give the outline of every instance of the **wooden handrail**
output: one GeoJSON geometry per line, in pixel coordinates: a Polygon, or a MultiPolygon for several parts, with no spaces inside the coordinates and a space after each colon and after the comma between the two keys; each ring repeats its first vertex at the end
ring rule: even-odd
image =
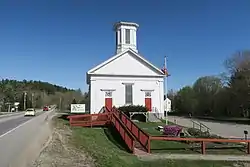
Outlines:
{"type": "MultiPolygon", "coordinates": [[[[144,135],[148,136],[149,138],[150,135],[140,128],[137,126],[139,125],[136,125],[131,119],[131,125],[132,123],[135,127],[139,128],[137,129],[141,129],[139,130],[144,133],[144,135]]],[[[124,115],[129,121],[130,119],[124,112],[123,112],[114,107],[112,108],[115,109],[119,112],[119,113],[124,115]]]]}
{"type": "Polygon", "coordinates": [[[250,140],[232,139],[224,139],[208,138],[188,138],[172,137],[168,137],[161,135],[155,135],[150,137],[152,138],[150,139],[155,140],[160,140],[177,141],[192,141],[203,142],[201,141],[206,142],[216,142],[233,143],[242,143],[240,142],[250,143],[250,140]]]}
{"type": "MultiPolygon", "coordinates": [[[[147,137],[147,144],[145,145],[140,139],[140,137],[138,137],[131,132],[135,138],[141,145],[145,150],[147,150],[148,153],[150,153],[150,139],[151,135],[150,135],[143,130],[137,125],[123,112],[114,107],[113,107],[111,111],[113,111],[113,115],[117,116],[118,117],[115,113],[115,112],[119,112],[117,113],[122,115],[127,119],[125,120],[129,120],[131,124],[131,128],[132,126],[132,125],[138,129],[138,135],[139,133],[140,135],[139,131],[140,132],[147,137]]],[[[126,123],[125,123],[121,120],[122,123],[125,124],[126,128],[127,127],[126,123]]],[[[128,129],[130,130],[129,127],[128,129]]]]}
{"type": "MultiPolygon", "coordinates": [[[[132,150],[131,150],[134,154],[135,140],[136,140],[135,137],[131,132],[126,126],[118,117],[117,115],[113,113],[111,116],[111,120],[113,116],[119,123],[123,128],[129,136],[130,137],[133,139],[132,150]]],[[[112,120],[111,123],[113,123],[112,120]]],[[[114,124],[113,125],[116,127],[114,124]]],[[[119,131],[118,128],[117,130],[119,131]]]]}
{"type": "Polygon", "coordinates": [[[100,113],[98,114],[90,114],[76,115],[71,115],[66,118],[83,118],[93,116],[98,116],[107,115],[110,113],[100,113]]]}
{"type": "Polygon", "coordinates": [[[221,139],[216,139],[200,138],[178,138],[174,137],[158,136],[152,136],[151,135],[150,140],[158,140],[175,141],[192,141],[201,142],[201,153],[204,154],[206,153],[206,144],[204,143],[209,142],[216,142],[233,143],[243,143],[241,142],[247,143],[247,148],[246,146],[247,152],[247,154],[250,154],[250,140],[243,140],[221,139]]]}

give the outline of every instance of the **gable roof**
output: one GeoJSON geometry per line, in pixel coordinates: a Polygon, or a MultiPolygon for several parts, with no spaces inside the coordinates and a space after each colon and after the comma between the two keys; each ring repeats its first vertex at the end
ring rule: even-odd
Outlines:
{"type": "Polygon", "coordinates": [[[97,70],[108,64],[113,61],[122,56],[126,54],[125,53],[129,52],[133,54],[137,58],[143,62],[157,72],[161,75],[165,75],[164,74],[161,69],[158,68],[144,58],[137,53],[131,49],[130,48],[110,58],[102,63],[91,69],[87,72],[87,74],[91,74],[95,72],[97,70]]]}

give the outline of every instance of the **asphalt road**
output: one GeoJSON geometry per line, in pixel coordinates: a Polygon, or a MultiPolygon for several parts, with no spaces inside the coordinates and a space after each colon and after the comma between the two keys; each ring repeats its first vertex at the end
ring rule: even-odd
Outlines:
{"type": "MultiPolygon", "coordinates": [[[[21,124],[26,122],[31,119],[33,118],[31,117],[24,117],[24,112],[21,113],[16,115],[10,116],[4,117],[6,118],[1,118],[0,121],[0,137],[10,130],[15,128],[19,126],[21,124]]],[[[41,114],[42,112],[42,110],[37,110],[37,116],[41,114]]]]}
{"type": "Polygon", "coordinates": [[[18,113],[13,115],[9,115],[1,116],[0,119],[0,123],[10,120],[17,118],[19,118],[23,116],[24,114],[24,112],[20,112],[22,113],[18,113]]]}
{"type": "MultiPolygon", "coordinates": [[[[244,137],[244,130],[247,130],[250,134],[250,125],[245,125],[233,123],[224,123],[226,122],[221,123],[217,122],[200,120],[198,119],[194,119],[204,124],[211,129],[211,133],[216,134],[223,137],[228,138],[239,138],[243,139],[244,137]]],[[[186,118],[174,116],[168,116],[169,121],[174,122],[175,122],[180,125],[187,127],[193,127],[193,125],[190,118],[186,118]]],[[[250,135],[248,137],[249,139],[250,135]]]]}
{"type": "Polygon", "coordinates": [[[12,164],[17,160],[20,155],[24,153],[24,151],[29,145],[39,132],[38,132],[41,127],[41,125],[43,125],[45,121],[47,116],[52,112],[50,111],[46,112],[42,112],[42,110],[37,110],[38,112],[36,116],[34,117],[24,117],[24,113],[23,113],[19,115],[12,116],[5,118],[0,118],[0,167],[15,167],[12,164]]]}

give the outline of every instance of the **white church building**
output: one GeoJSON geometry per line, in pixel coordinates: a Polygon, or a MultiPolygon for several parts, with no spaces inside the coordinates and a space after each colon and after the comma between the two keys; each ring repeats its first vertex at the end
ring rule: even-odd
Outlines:
{"type": "Polygon", "coordinates": [[[142,55],[139,54],[137,46],[137,30],[139,26],[138,24],[129,22],[119,22],[114,25],[114,29],[116,33],[116,54],[104,62],[91,69],[87,73],[87,83],[90,87],[90,114],[98,113],[104,105],[109,108],[116,107],[127,105],[143,105],[147,107],[150,112],[156,112],[163,116],[166,107],[164,103],[164,78],[165,76],[161,69],[158,68],[145,59],[142,55]]]}

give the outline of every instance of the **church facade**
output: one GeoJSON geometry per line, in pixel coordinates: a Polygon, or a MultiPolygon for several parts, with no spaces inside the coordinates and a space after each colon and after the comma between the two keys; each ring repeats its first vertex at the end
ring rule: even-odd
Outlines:
{"type": "Polygon", "coordinates": [[[139,26],[135,23],[125,22],[119,22],[115,24],[114,29],[116,33],[116,54],[109,59],[95,67],[91,69],[87,72],[87,83],[90,87],[90,114],[99,113],[100,109],[104,106],[111,108],[115,105],[117,107],[127,105],[143,105],[147,107],[150,112],[155,112],[164,115],[164,78],[165,76],[161,69],[158,68],[149,62],[138,53],[137,44],[137,38],[136,33],[139,26]]]}

